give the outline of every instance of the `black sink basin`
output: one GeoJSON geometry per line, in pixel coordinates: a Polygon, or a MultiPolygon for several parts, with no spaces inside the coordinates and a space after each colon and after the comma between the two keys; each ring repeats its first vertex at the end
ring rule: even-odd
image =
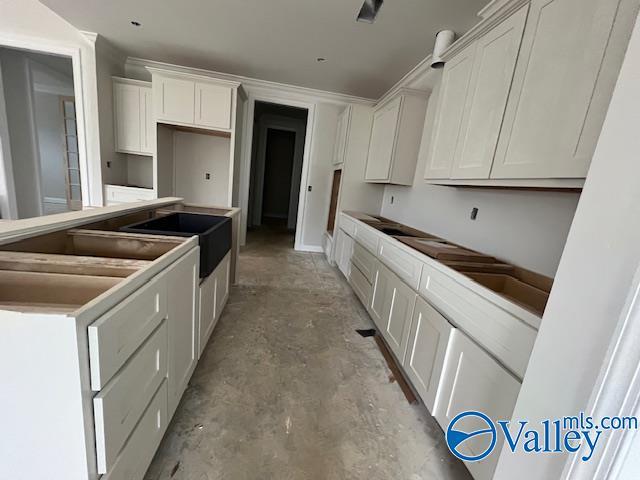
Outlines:
{"type": "Polygon", "coordinates": [[[184,213],[180,212],[120,227],[121,232],[189,237],[198,235],[200,250],[200,278],[205,278],[213,271],[231,248],[232,226],[230,217],[200,214],[184,213]]]}

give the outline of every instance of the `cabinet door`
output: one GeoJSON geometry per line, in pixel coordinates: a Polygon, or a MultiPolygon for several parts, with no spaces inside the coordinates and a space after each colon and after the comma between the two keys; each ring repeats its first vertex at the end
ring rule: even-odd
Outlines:
{"type": "Polygon", "coordinates": [[[230,253],[228,253],[216,268],[214,272],[216,279],[215,307],[214,312],[214,328],[221,315],[223,309],[229,297],[229,275],[230,253]]]}
{"type": "Polygon", "coordinates": [[[602,101],[603,90],[597,88],[599,77],[611,74],[602,67],[619,0],[532,0],[511,92],[506,109],[504,123],[491,173],[491,178],[584,178],[587,172],[608,103],[602,101]]]}
{"type": "Polygon", "coordinates": [[[446,63],[443,72],[437,113],[434,121],[433,132],[425,174],[425,179],[441,179],[450,177],[456,147],[462,122],[463,114],[470,82],[474,58],[476,43],[473,43],[446,63]]]}
{"type": "Polygon", "coordinates": [[[385,328],[385,321],[388,317],[390,304],[388,300],[391,294],[390,289],[392,288],[391,283],[391,272],[387,269],[378,261],[376,261],[374,280],[369,312],[377,328],[382,332],[385,328]]]}
{"type": "Polygon", "coordinates": [[[346,107],[339,117],[338,120],[336,136],[336,142],[334,147],[333,164],[338,165],[344,163],[347,136],[349,115],[350,108],[346,107]]]}
{"type": "Polygon", "coordinates": [[[166,279],[168,287],[167,317],[169,328],[168,339],[169,343],[168,358],[169,416],[172,416],[187,385],[198,359],[197,342],[197,314],[199,290],[199,248],[196,248],[168,268],[166,279]]]}
{"type": "Polygon", "coordinates": [[[141,90],[139,86],[119,83],[114,83],[113,87],[115,111],[115,130],[116,150],[120,152],[129,153],[133,152],[136,153],[142,151],[141,139],[142,135],[141,128],[142,123],[140,105],[141,90]]]}
{"type": "Polygon", "coordinates": [[[200,357],[202,354],[212,331],[215,318],[215,311],[216,279],[215,275],[211,274],[200,284],[199,313],[199,318],[198,335],[199,339],[198,356],[200,357]]]}
{"type": "Polygon", "coordinates": [[[402,97],[399,97],[374,113],[374,117],[365,176],[365,180],[370,181],[389,181],[390,177],[398,123],[401,106],[402,97]]]}
{"type": "Polygon", "coordinates": [[[386,270],[385,274],[389,282],[383,310],[386,315],[383,319],[383,323],[380,327],[382,335],[400,363],[403,363],[408,340],[413,312],[417,295],[414,290],[407,285],[398,277],[385,267],[381,267],[386,270]]]}
{"type": "MultiPolygon", "coordinates": [[[[520,383],[490,356],[459,330],[455,330],[441,383],[441,391],[437,398],[434,415],[442,428],[446,431],[451,420],[460,413],[467,411],[478,411],[484,413],[494,421],[511,419],[520,388],[520,383]]],[[[493,454],[480,461],[466,463],[475,480],[488,480],[492,478],[504,439],[502,435],[497,435],[497,443],[493,454]]],[[[460,452],[470,456],[481,453],[487,446],[483,435],[468,440],[458,447],[460,452]]],[[[479,423],[474,423],[474,417],[468,417],[468,421],[462,421],[456,426],[466,431],[470,431],[487,427],[479,423]]]]}
{"type": "Polygon", "coordinates": [[[413,314],[406,355],[403,363],[404,369],[429,411],[433,411],[444,365],[445,356],[454,328],[446,319],[422,298],[417,298],[413,314]]]}
{"type": "Polygon", "coordinates": [[[351,265],[351,260],[353,252],[355,242],[351,237],[340,230],[341,245],[340,246],[339,257],[337,257],[338,266],[347,279],[350,277],[351,265]]]}
{"type": "Polygon", "coordinates": [[[526,19],[528,5],[526,5],[488,33],[478,41],[475,54],[475,60],[460,133],[456,147],[451,178],[458,179],[485,179],[489,178],[509,92],[526,19]]]}
{"type": "Polygon", "coordinates": [[[189,80],[177,79],[168,77],[154,76],[153,80],[154,98],[156,107],[155,113],[158,120],[188,124],[194,124],[195,114],[195,82],[189,80]]]}
{"type": "Polygon", "coordinates": [[[152,92],[151,88],[140,87],[140,114],[141,124],[140,128],[141,136],[141,152],[151,155],[155,152],[155,130],[156,126],[154,122],[153,115],[152,92]]]}
{"type": "Polygon", "coordinates": [[[228,87],[213,84],[203,83],[196,83],[195,88],[195,123],[198,125],[212,128],[227,129],[231,128],[232,89],[228,87]]]}

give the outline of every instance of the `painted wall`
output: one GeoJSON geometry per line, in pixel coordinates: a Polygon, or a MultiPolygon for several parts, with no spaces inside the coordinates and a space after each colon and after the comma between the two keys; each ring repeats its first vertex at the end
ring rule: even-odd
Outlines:
{"type": "Polygon", "coordinates": [[[4,96],[9,135],[14,187],[17,207],[17,218],[28,218],[41,215],[42,211],[39,180],[37,137],[35,133],[35,119],[33,105],[33,96],[30,71],[28,64],[28,57],[19,51],[3,48],[0,52],[0,62],[3,78],[4,96]]]}
{"type": "MultiPolygon", "coordinates": [[[[638,158],[640,139],[637,128],[640,123],[640,23],[636,19],[636,25],[608,111],[552,290],[514,413],[513,419],[527,419],[533,424],[539,424],[540,419],[576,414],[587,409],[589,399],[600,393],[596,384],[615,330],[625,306],[640,260],[640,165],[638,158]]],[[[561,478],[568,456],[564,454],[540,454],[512,453],[504,448],[495,475],[495,480],[541,480],[561,478]]],[[[607,395],[624,395],[627,385],[620,385],[620,391],[608,391],[607,395]]],[[[573,478],[605,478],[599,475],[576,474],[573,478]]],[[[588,461],[581,468],[588,468],[588,461]]],[[[638,478],[637,470],[632,478],[638,478]]]]}
{"type": "Polygon", "coordinates": [[[228,206],[230,138],[177,131],[174,134],[174,159],[175,165],[174,176],[176,196],[184,198],[187,203],[228,206]],[[211,177],[208,181],[205,177],[205,173],[210,173],[211,177]]]}
{"type": "Polygon", "coordinates": [[[399,186],[386,186],[380,214],[386,217],[439,236],[462,245],[499,258],[519,266],[550,276],[555,275],[579,198],[579,193],[476,189],[427,185],[423,179],[438,95],[438,86],[431,95],[427,111],[419,159],[413,185],[409,187],[399,186]],[[475,221],[470,220],[470,212],[475,206],[480,210],[475,221]]]}
{"type": "Polygon", "coordinates": [[[84,124],[86,135],[86,151],[91,167],[89,178],[85,185],[88,191],[86,201],[88,205],[102,206],[102,183],[100,167],[100,126],[99,122],[95,51],[93,37],[85,35],[36,0],[0,0],[0,45],[4,43],[3,38],[8,41],[25,40],[34,45],[53,46],[62,46],[79,48],[82,60],[81,82],[83,91],[83,104],[85,113],[84,124]]]}
{"type": "Polygon", "coordinates": [[[117,50],[102,37],[98,37],[95,44],[98,103],[100,143],[100,159],[104,184],[119,184],[126,185],[128,181],[128,168],[126,155],[119,153],[115,151],[114,117],[114,109],[112,76],[124,76],[124,64],[127,56],[117,50]]]}

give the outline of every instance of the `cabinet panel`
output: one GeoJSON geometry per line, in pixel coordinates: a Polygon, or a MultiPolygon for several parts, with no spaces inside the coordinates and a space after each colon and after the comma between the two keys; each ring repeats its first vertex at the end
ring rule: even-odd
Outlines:
{"type": "Polygon", "coordinates": [[[96,447],[98,466],[98,473],[105,473],[111,468],[127,438],[134,428],[156,391],[167,375],[167,327],[165,321],[134,355],[124,367],[94,399],[94,413],[96,437],[96,447]]]}
{"type": "Polygon", "coordinates": [[[335,257],[334,257],[338,267],[345,277],[348,279],[350,274],[351,259],[353,251],[354,243],[353,239],[340,229],[337,234],[335,245],[335,257]]]}
{"type": "Polygon", "coordinates": [[[461,130],[457,143],[451,178],[458,179],[485,179],[489,177],[508,96],[510,89],[527,14],[528,6],[524,6],[518,11],[479,40],[476,49],[473,71],[463,117],[461,130]]]}
{"type": "Polygon", "coordinates": [[[362,273],[355,265],[351,265],[349,276],[349,282],[356,295],[365,307],[367,309],[370,301],[372,287],[371,286],[367,279],[362,273]]]}
{"type": "Polygon", "coordinates": [[[169,380],[168,384],[169,392],[169,414],[172,416],[187,385],[198,359],[197,342],[197,313],[199,289],[199,248],[195,248],[171,266],[167,271],[168,293],[167,318],[169,329],[169,363],[168,372],[169,380]]]}
{"type": "MultiPolygon", "coordinates": [[[[480,411],[495,421],[511,419],[520,388],[520,383],[504,369],[490,356],[457,329],[454,333],[441,384],[442,391],[438,395],[434,415],[442,428],[446,431],[451,420],[460,413],[467,411],[480,411]]],[[[488,480],[492,478],[499,456],[504,437],[497,434],[497,443],[493,454],[480,461],[465,463],[475,480],[488,480]]],[[[484,435],[467,440],[457,448],[460,452],[470,456],[481,453],[486,447],[484,435]]],[[[465,432],[487,427],[472,416],[456,425],[465,432]]]]}
{"type": "Polygon", "coordinates": [[[167,77],[154,76],[153,84],[154,90],[154,99],[156,106],[156,118],[159,120],[172,121],[182,123],[193,124],[195,119],[195,82],[190,80],[179,79],[167,77]]]}
{"type": "Polygon", "coordinates": [[[350,108],[346,107],[344,111],[339,115],[336,136],[336,140],[334,148],[333,161],[334,166],[344,163],[346,144],[347,139],[350,108]]]}
{"type": "Polygon", "coordinates": [[[365,249],[358,243],[354,243],[353,247],[353,251],[351,259],[352,263],[358,268],[370,284],[373,280],[375,271],[375,266],[376,260],[375,256],[365,249]]]}
{"type": "Polygon", "coordinates": [[[143,121],[140,106],[141,91],[139,86],[119,83],[114,82],[113,89],[114,94],[115,116],[115,130],[116,150],[120,152],[141,152],[142,148],[141,138],[143,133],[141,129],[143,121]]]}
{"type": "Polygon", "coordinates": [[[504,123],[491,173],[491,178],[582,178],[586,176],[600,128],[592,128],[594,121],[601,125],[606,109],[599,101],[604,92],[597,89],[599,77],[608,73],[601,71],[619,0],[532,0],[511,92],[507,105],[504,123]],[[592,110],[591,105],[600,105],[592,110]]]}
{"type": "Polygon", "coordinates": [[[153,117],[152,88],[141,88],[140,90],[141,132],[141,151],[152,156],[155,151],[155,130],[156,126],[153,117]]]}
{"type": "Polygon", "coordinates": [[[366,169],[365,175],[365,179],[369,181],[387,181],[390,179],[393,155],[401,105],[402,97],[399,97],[374,113],[373,126],[366,169]]]}
{"type": "Polygon", "coordinates": [[[409,336],[410,326],[417,295],[414,291],[395,275],[390,272],[391,283],[390,294],[386,301],[389,302],[388,314],[382,334],[391,349],[401,364],[404,360],[405,352],[409,336]]]}
{"type": "Polygon", "coordinates": [[[415,306],[404,364],[404,369],[429,411],[433,412],[446,354],[454,328],[442,315],[422,299],[418,298],[415,306]]]}
{"type": "Polygon", "coordinates": [[[387,301],[391,294],[391,279],[390,272],[382,266],[380,262],[376,260],[376,268],[373,285],[372,294],[369,312],[377,328],[381,331],[385,329],[385,321],[388,317],[390,302],[387,301]]]}
{"type": "Polygon", "coordinates": [[[433,179],[449,178],[453,162],[456,147],[462,122],[463,114],[470,83],[476,46],[475,42],[445,64],[441,84],[438,107],[434,123],[434,127],[429,156],[424,178],[433,179]]]}
{"type": "Polygon", "coordinates": [[[198,329],[199,333],[199,356],[201,356],[208,339],[208,335],[212,330],[215,317],[215,305],[216,283],[216,278],[213,273],[204,280],[200,286],[199,311],[199,325],[198,329]]]}
{"type": "Polygon", "coordinates": [[[216,279],[216,289],[214,315],[214,328],[221,315],[223,309],[229,297],[229,276],[230,252],[226,255],[216,268],[214,272],[216,279]]]}
{"type": "Polygon", "coordinates": [[[100,390],[113,376],[127,360],[156,328],[165,317],[167,312],[167,290],[166,275],[162,273],[124,300],[114,308],[102,316],[88,327],[89,348],[91,372],[91,386],[93,390],[100,390]]]}
{"type": "Polygon", "coordinates": [[[212,128],[231,129],[231,123],[232,89],[228,87],[219,85],[204,83],[195,83],[195,124],[212,128]]]}
{"type": "Polygon", "coordinates": [[[100,480],[142,480],[161,441],[168,424],[167,397],[167,385],[165,381],[156,393],[130,437],[112,469],[105,475],[100,480]]]}

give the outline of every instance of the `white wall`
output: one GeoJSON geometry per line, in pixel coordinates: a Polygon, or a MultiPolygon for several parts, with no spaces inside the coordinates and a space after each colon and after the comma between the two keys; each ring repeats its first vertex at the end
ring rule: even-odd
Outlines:
{"type": "Polygon", "coordinates": [[[36,0],[0,0],[0,45],[12,44],[18,41],[45,48],[66,48],[79,49],[82,65],[81,76],[77,79],[82,86],[84,115],[83,125],[86,138],[86,154],[92,168],[84,185],[88,192],[84,199],[88,206],[102,206],[102,183],[100,167],[100,128],[98,112],[98,100],[94,43],[92,38],[85,35],[36,0]]]}
{"type": "Polygon", "coordinates": [[[114,110],[112,76],[124,76],[124,64],[127,56],[117,50],[102,37],[98,37],[95,46],[99,120],[100,128],[100,166],[105,184],[128,184],[128,168],[126,156],[115,151],[114,117],[114,110]]]}
{"type": "Polygon", "coordinates": [[[1,49],[0,54],[0,63],[3,77],[4,95],[9,134],[13,176],[17,208],[17,218],[28,218],[42,215],[42,210],[39,177],[37,137],[35,133],[36,124],[33,105],[33,95],[28,58],[23,52],[9,49],[1,49]]]}
{"type": "Polygon", "coordinates": [[[336,135],[338,117],[344,106],[319,102],[315,107],[315,112],[309,165],[308,170],[307,183],[312,187],[312,191],[306,193],[305,208],[302,221],[302,244],[307,248],[322,252],[322,245],[325,232],[329,209],[333,167],[332,162],[334,146],[336,135]]]}
{"type": "Polygon", "coordinates": [[[519,266],[550,276],[554,275],[558,265],[579,197],[578,193],[538,191],[528,191],[449,187],[428,185],[423,179],[428,148],[435,114],[438,92],[437,86],[430,98],[425,121],[420,157],[416,170],[413,186],[386,186],[381,214],[386,217],[439,236],[462,245],[499,258],[519,266]],[[477,207],[479,211],[476,221],[469,220],[472,207],[477,207]]]}
{"type": "Polygon", "coordinates": [[[168,127],[161,124],[157,124],[157,162],[158,184],[158,197],[172,196],[174,193],[174,140],[173,130],[168,127]]]}
{"type": "MultiPolygon", "coordinates": [[[[571,229],[515,410],[513,417],[537,423],[541,419],[575,414],[585,410],[592,394],[609,345],[629,294],[640,259],[640,164],[638,157],[640,142],[640,25],[637,21],[620,74],[571,229]]],[[[515,454],[503,449],[495,476],[495,480],[543,480],[560,478],[567,458],[565,454],[515,454]]],[[[607,412],[612,416],[619,412],[607,412]]],[[[638,478],[637,470],[633,478],[638,478]]]]}
{"type": "Polygon", "coordinates": [[[229,176],[230,138],[209,135],[176,131],[174,135],[174,163],[175,195],[184,198],[186,202],[195,204],[227,206],[229,202],[229,176]],[[207,172],[211,174],[210,180],[204,179],[207,172]]]}

